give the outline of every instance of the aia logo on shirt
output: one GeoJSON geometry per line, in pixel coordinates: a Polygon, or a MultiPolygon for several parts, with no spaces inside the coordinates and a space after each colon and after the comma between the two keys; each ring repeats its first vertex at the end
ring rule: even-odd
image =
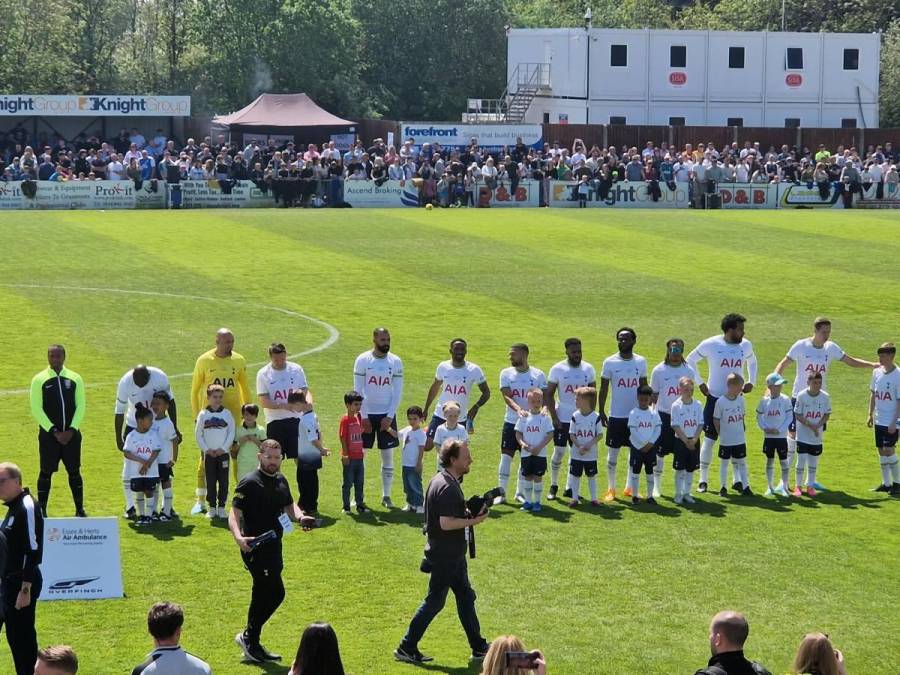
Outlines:
{"type": "Polygon", "coordinates": [[[894,400],[890,391],[889,389],[883,392],[875,391],[874,394],[876,400],[883,401],[892,401],[894,400]]]}
{"type": "Polygon", "coordinates": [[[527,389],[522,389],[512,388],[510,391],[512,398],[517,399],[525,399],[527,394],[527,389]]]}
{"type": "Polygon", "coordinates": [[[695,428],[699,425],[698,424],[697,420],[692,419],[688,419],[683,422],[683,427],[686,428],[695,428]]]}
{"type": "Polygon", "coordinates": [[[367,385],[371,385],[379,387],[384,386],[390,386],[391,382],[391,378],[390,375],[385,375],[381,376],[377,375],[370,375],[366,383],[367,385]]]}
{"type": "Polygon", "coordinates": [[[527,425],[525,429],[526,433],[539,433],[542,431],[541,430],[540,426],[535,426],[527,425]]]}
{"type": "Polygon", "coordinates": [[[646,421],[640,421],[638,425],[638,428],[643,429],[652,428],[653,425],[652,422],[646,421]]]}
{"type": "Polygon", "coordinates": [[[743,363],[741,358],[732,358],[722,357],[720,364],[720,368],[727,368],[738,369],[742,368],[742,363],[743,363]]]}
{"type": "Polygon", "coordinates": [[[294,391],[292,388],[287,390],[277,390],[273,393],[272,397],[276,402],[282,400],[286,401],[290,393],[294,391]]]}
{"type": "Polygon", "coordinates": [[[591,439],[591,440],[595,438],[595,433],[593,429],[581,430],[580,429],[575,431],[575,437],[581,439],[591,439]]]}
{"type": "Polygon", "coordinates": [[[468,392],[465,384],[455,385],[449,383],[445,384],[444,393],[454,395],[468,396],[468,392]]]}
{"type": "Polygon", "coordinates": [[[807,420],[814,420],[822,418],[823,414],[819,411],[807,411],[804,416],[807,420]]]}
{"type": "Polygon", "coordinates": [[[767,413],[767,417],[781,417],[782,415],[780,410],[768,410],[767,413]]]}
{"type": "Polygon", "coordinates": [[[814,363],[809,363],[804,370],[807,374],[812,374],[820,372],[823,373],[827,371],[827,363],[818,364],[814,363]]]}
{"type": "Polygon", "coordinates": [[[742,423],[744,420],[744,416],[738,413],[734,413],[727,416],[727,423],[732,424],[742,423]]]}
{"type": "Polygon", "coordinates": [[[563,389],[563,393],[568,394],[573,394],[574,396],[575,391],[578,387],[578,385],[571,384],[567,384],[563,389]]]}
{"type": "Polygon", "coordinates": [[[637,377],[632,378],[624,377],[620,377],[616,382],[616,388],[636,388],[640,385],[637,377]]]}
{"type": "Polygon", "coordinates": [[[676,396],[680,395],[677,387],[673,385],[669,385],[668,389],[666,391],[666,395],[669,397],[676,396]]]}
{"type": "Polygon", "coordinates": [[[221,378],[217,377],[213,380],[213,384],[217,384],[226,388],[235,388],[235,383],[233,377],[223,377],[221,378]]]}

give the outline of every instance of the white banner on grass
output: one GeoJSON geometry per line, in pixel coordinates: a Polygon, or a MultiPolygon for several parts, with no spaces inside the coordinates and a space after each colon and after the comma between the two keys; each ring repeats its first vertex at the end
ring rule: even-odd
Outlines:
{"type": "Polygon", "coordinates": [[[123,597],[123,590],[119,541],[118,518],[49,518],[44,521],[44,544],[42,569],[43,581],[42,600],[73,600],[123,597]]]}
{"type": "Polygon", "coordinates": [[[183,181],[180,184],[182,208],[225,208],[248,207],[259,208],[276,206],[271,191],[265,193],[257,187],[254,182],[247,180],[238,181],[233,185],[230,193],[223,192],[218,180],[205,180],[183,181]]]}
{"type": "Polygon", "coordinates": [[[22,181],[0,182],[0,210],[11,209],[23,210],[36,209],[114,209],[165,208],[164,182],[158,181],[156,191],[150,181],[144,181],[140,189],[136,189],[133,181],[122,181],[35,181],[36,187],[35,197],[27,197],[22,193],[22,181]]]}
{"type": "Polygon", "coordinates": [[[500,124],[485,124],[441,123],[432,122],[420,123],[401,122],[402,141],[412,138],[416,147],[420,147],[423,143],[438,144],[445,148],[454,148],[461,149],[468,146],[473,137],[481,148],[495,149],[504,146],[512,147],[516,145],[516,138],[521,137],[524,145],[536,148],[542,147],[542,126],[538,124],[522,124],[518,125],[500,124]]]}
{"type": "MultiPolygon", "coordinates": [[[[587,197],[587,207],[666,208],[686,208],[689,204],[688,183],[675,183],[675,190],[671,190],[666,183],[660,182],[659,186],[661,194],[658,200],[654,201],[648,191],[647,183],[642,182],[620,182],[612,185],[605,199],[601,198],[600,192],[591,185],[587,197]]],[[[552,207],[578,207],[577,183],[572,181],[550,181],[548,204],[552,207]]]]}

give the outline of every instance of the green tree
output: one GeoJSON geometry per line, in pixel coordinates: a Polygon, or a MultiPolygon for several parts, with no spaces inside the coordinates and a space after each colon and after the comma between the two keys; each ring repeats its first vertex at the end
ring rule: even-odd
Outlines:
{"type": "Polygon", "coordinates": [[[33,0],[27,4],[16,0],[0,0],[0,16],[4,17],[0,38],[0,91],[7,93],[78,93],[79,89],[73,79],[73,52],[71,38],[73,27],[67,13],[66,0],[33,0]],[[43,22],[37,30],[35,23],[35,16],[58,17],[52,21],[43,22]]]}
{"type": "Polygon", "coordinates": [[[900,127],[900,20],[895,19],[888,27],[883,36],[881,55],[880,115],[880,126],[888,128],[900,127]]]}

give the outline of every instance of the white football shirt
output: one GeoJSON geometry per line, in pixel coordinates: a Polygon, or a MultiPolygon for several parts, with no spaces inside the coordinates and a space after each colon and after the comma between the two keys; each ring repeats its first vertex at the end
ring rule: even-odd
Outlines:
{"type": "MultiPolygon", "coordinates": [[[[831,413],[831,405],[830,396],[822,389],[817,396],[811,396],[807,388],[798,394],[794,408],[795,415],[799,418],[803,418],[812,423],[818,423],[824,415],[831,413]]],[[[824,430],[820,428],[818,436],[806,426],[797,422],[796,427],[796,441],[814,445],[823,445],[824,430]]]]}
{"type": "Polygon", "coordinates": [[[641,378],[647,378],[647,363],[645,358],[637,354],[633,354],[631,359],[624,359],[617,353],[603,360],[601,372],[601,378],[610,381],[610,389],[611,393],[609,417],[628,419],[632,409],[637,408],[637,391],[641,378]]]}
{"type": "Polygon", "coordinates": [[[698,436],[704,425],[703,414],[703,407],[698,400],[692,400],[689,404],[685,404],[680,398],[673,402],[671,409],[671,426],[681,428],[683,434],[689,438],[694,438],[698,436]]]}
{"type": "Polygon", "coordinates": [[[888,373],[882,365],[873,370],[870,389],[875,395],[874,423],[879,426],[889,426],[892,421],[897,421],[897,402],[900,395],[900,368],[896,367],[888,373]]]}
{"type": "Polygon", "coordinates": [[[556,407],[557,417],[561,423],[568,423],[576,409],[575,396],[576,389],[596,382],[596,373],[594,368],[590,363],[583,361],[577,366],[573,366],[565,359],[552,366],[549,372],[548,381],[557,385],[557,402],[556,407]]]}
{"type": "Polygon", "coordinates": [[[421,428],[413,430],[411,426],[406,426],[398,432],[401,449],[401,454],[402,466],[407,467],[416,467],[418,463],[420,451],[424,448],[427,440],[425,430],[421,428]]]}
{"type": "Polygon", "coordinates": [[[385,357],[376,357],[371,350],[358,355],[354,365],[354,387],[364,398],[361,409],[363,417],[375,414],[386,414],[394,419],[402,396],[403,380],[403,367],[401,359],[390,351],[385,357]]]}
{"type": "Polygon", "coordinates": [[[707,386],[711,395],[716,398],[723,397],[726,392],[726,378],[732,372],[740,374],[744,377],[745,383],[755,384],[757,373],[757,360],[750,341],[743,339],[740,343],[732,344],[725,341],[724,336],[712,336],[703,341],[692,351],[688,354],[686,361],[694,370],[697,376],[697,384],[703,384],[704,380],[698,367],[699,360],[707,359],[709,374],[707,386]]]}
{"type": "Polygon", "coordinates": [[[162,370],[148,365],[149,381],[144,387],[138,387],[133,380],[133,368],[124,374],[118,384],[114,414],[125,414],[125,424],[132,429],[136,427],[134,412],[138,403],[149,409],[153,394],[158,391],[165,391],[173,400],[174,398],[168,378],[162,370]]]}
{"type": "MultiPolygon", "coordinates": [[[[152,428],[146,432],[142,433],[135,430],[131,431],[125,439],[123,451],[131,453],[136,456],[142,461],[148,461],[154,452],[162,450],[158,434],[152,428]]],[[[140,474],[141,464],[137,461],[127,458],[123,467],[123,478],[127,479],[143,477],[152,478],[158,478],[158,461],[153,462],[144,476],[140,474]]]]}
{"type": "Polygon", "coordinates": [[[577,410],[572,414],[569,430],[569,434],[579,446],[587,446],[587,451],[583,455],[579,449],[573,448],[570,454],[572,459],[583,461],[596,461],[598,457],[598,443],[603,434],[603,427],[598,412],[592,411],[586,415],[577,410]]]}
{"type": "Polygon", "coordinates": [[[653,391],[657,396],[656,408],[657,412],[671,413],[672,404],[680,397],[679,390],[679,380],[683,377],[688,377],[696,383],[697,379],[694,369],[684,362],[677,366],[672,365],[661,362],[651,370],[650,385],[653,391]]]}
{"type": "MultiPolygon", "coordinates": [[[[287,403],[288,395],[295,391],[304,391],[308,389],[308,385],[304,370],[300,365],[287,361],[284,368],[280,370],[274,368],[270,363],[261,368],[257,375],[256,382],[257,396],[267,395],[273,403],[287,403]]],[[[264,408],[266,422],[284,419],[299,418],[301,413],[288,410],[272,409],[264,408]]]]}
{"type": "Polygon", "coordinates": [[[657,412],[651,408],[643,410],[637,406],[630,411],[628,418],[628,425],[630,432],[630,445],[639,450],[649,443],[655,443],[659,438],[661,431],[661,421],[657,412]]]}
{"type": "Polygon", "coordinates": [[[790,424],[793,419],[793,410],[790,398],[783,394],[776,398],[771,398],[768,393],[760,399],[756,409],[757,423],[761,431],[769,428],[778,430],[775,434],[764,433],[766,438],[785,438],[790,424]]]}
{"type": "Polygon", "coordinates": [[[173,443],[177,438],[177,434],[174,425],[169,417],[166,416],[160,419],[154,418],[150,429],[157,434],[161,449],[157,462],[161,464],[167,464],[173,460],[173,443]]]}
{"type": "Polygon", "coordinates": [[[732,401],[725,395],[717,399],[714,411],[714,418],[720,421],[719,440],[720,446],[732,446],[745,444],[746,440],[745,433],[745,401],[743,395],[739,395],[732,401]]]}
{"type": "Polygon", "coordinates": [[[796,397],[800,392],[807,388],[809,375],[818,372],[823,375],[822,388],[827,389],[827,375],[830,364],[843,358],[845,352],[835,343],[829,340],[820,348],[814,345],[810,337],[796,341],[787,352],[787,356],[795,362],[797,375],[792,387],[792,396],[796,397]]]}
{"type": "MultiPolygon", "coordinates": [[[[502,370],[500,374],[500,389],[510,388],[510,396],[521,409],[528,410],[527,395],[528,390],[536,387],[542,390],[546,390],[547,382],[545,374],[539,368],[531,367],[524,371],[520,371],[511,366],[502,370]]],[[[516,412],[507,405],[504,418],[504,422],[515,424],[519,418],[516,412]]]]}
{"type": "MultiPolygon", "coordinates": [[[[521,433],[524,441],[529,447],[536,446],[545,440],[549,434],[553,433],[554,429],[552,421],[549,416],[539,413],[536,414],[529,412],[527,417],[519,417],[515,426],[515,430],[521,433]]],[[[547,443],[538,453],[533,453],[523,450],[521,454],[524,457],[534,456],[539,457],[547,457],[547,443]]]]}
{"type": "Polygon", "coordinates": [[[456,401],[461,405],[460,421],[465,423],[469,406],[469,398],[473,390],[485,381],[485,377],[481,368],[477,365],[468,361],[461,367],[454,367],[451,359],[440,363],[436,368],[435,379],[441,381],[440,394],[433,414],[443,420],[442,406],[449,401],[456,401]]]}

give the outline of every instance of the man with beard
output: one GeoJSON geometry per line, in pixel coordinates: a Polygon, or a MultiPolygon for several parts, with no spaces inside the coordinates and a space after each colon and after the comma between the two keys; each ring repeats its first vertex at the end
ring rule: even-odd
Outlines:
{"type": "MultiPolygon", "coordinates": [[[[602,421],[607,428],[607,455],[608,489],[603,498],[604,502],[612,502],[616,496],[616,473],[617,461],[621,448],[629,446],[630,435],[628,421],[631,410],[637,406],[637,396],[638,388],[647,384],[647,365],[645,357],[632,353],[636,340],[636,333],[632,327],[622,327],[616,333],[618,352],[606,358],[602,364],[601,375],[601,384],[598,400],[598,412],[602,421]],[[610,391],[612,386],[609,417],[605,412],[605,404],[610,391]]],[[[624,496],[629,497],[634,496],[627,480],[624,496]]]]}
{"type": "Polygon", "coordinates": [[[393,479],[393,449],[399,446],[396,419],[396,412],[402,396],[403,382],[403,367],[401,359],[390,351],[390,334],[387,328],[379,327],[373,331],[373,349],[359,354],[354,365],[354,389],[362,394],[363,400],[361,410],[364,448],[371,449],[375,445],[376,437],[382,460],[382,506],[393,507],[390,495],[393,479]]]}
{"type": "MultiPolygon", "coordinates": [[[[577,388],[597,386],[595,368],[589,363],[582,360],[582,344],[580,339],[572,337],[564,342],[566,358],[552,366],[549,372],[548,382],[545,400],[554,428],[554,448],[550,463],[551,469],[551,483],[548,500],[556,500],[558,489],[558,476],[565,454],[567,445],[571,445],[569,432],[571,419],[576,409],[575,398],[577,388]],[[558,404],[554,398],[558,396],[558,404]]],[[[563,495],[568,498],[572,497],[572,490],[567,486],[563,495]]]]}

